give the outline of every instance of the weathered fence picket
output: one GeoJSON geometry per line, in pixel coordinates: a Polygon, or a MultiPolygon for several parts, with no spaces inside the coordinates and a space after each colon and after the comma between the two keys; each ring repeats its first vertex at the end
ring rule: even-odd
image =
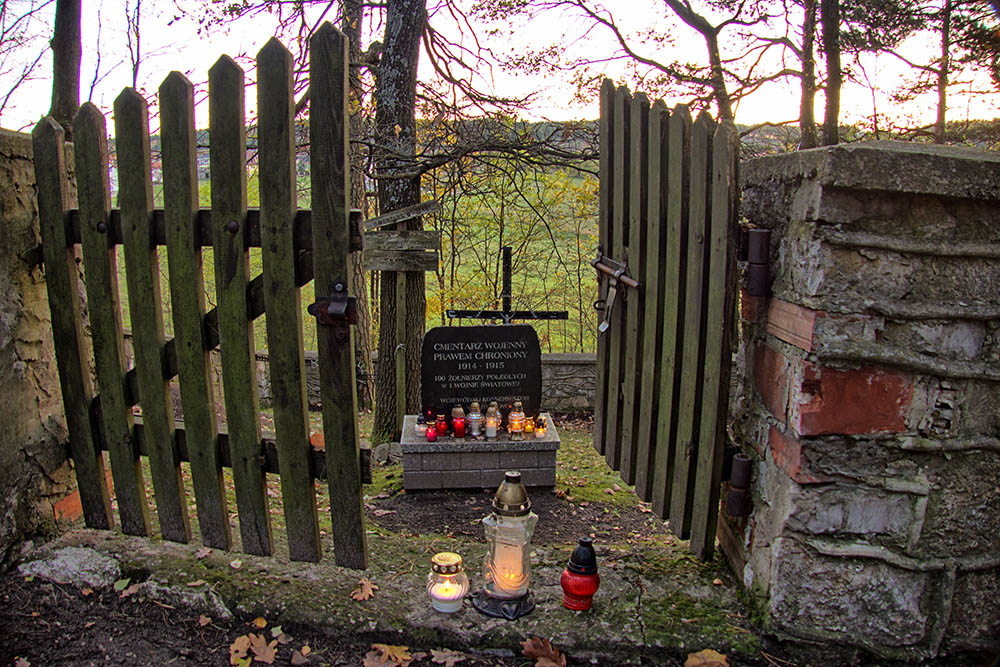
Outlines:
{"type": "Polygon", "coordinates": [[[601,155],[601,266],[605,267],[601,291],[610,328],[601,334],[598,349],[598,402],[594,445],[643,500],[651,500],[655,513],[670,520],[671,530],[684,540],[690,537],[692,550],[702,558],[710,558],[714,543],[727,409],[730,338],[735,302],[735,251],[737,199],[738,137],[731,124],[718,125],[704,112],[692,123],[687,108],[680,105],[671,114],[660,101],[651,107],[641,93],[634,96],[605,82],[602,88],[601,155]],[[625,304],[606,298],[614,280],[625,304]]]}
{"type": "Polygon", "coordinates": [[[53,119],[44,117],[34,128],[32,138],[40,232],[45,260],[46,285],[53,329],[53,340],[70,444],[84,517],[88,527],[109,529],[114,525],[106,479],[104,460],[97,445],[100,436],[94,432],[90,410],[93,392],[81,313],[78,272],[72,235],[68,233],[66,221],[71,205],[64,156],[64,131],[53,119]]]}
{"type": "Polygon", "coordinates": [[[147,102],[135,91],[127,88],[115,101],[116,151],[119,169],[119,203],[126,269],[127,286],[136,376],[142,407],[142,419],[151,451],[149,457],[151,476],[163,533],[178,541],[186,542],[191,537],[185,495],[180,473],[180,464],[173,446],[173,403],[160,351],[165,343],[162,297],[159,279],[159,256],[152,229],[153,198],[147,102]]]}
{"type": "Polygon", "coordinates": [[[247,210],[243,72],[225,55],[212,68],[209,82],[211,210],[199,209],[192,85],[180,73],[170,73],[159,89],[164,209],[153,209],[147,103],[136,91],[126,90],[115,102],[120,209],[110,209],[105,119],[94,106],[84,104],[74,122],[80,207],[72,210],[63,161],[63,131],[50,119],[43,119],[33,133],[40,219],[57,358],[71,444],[87,526],[102,528],[113,526],[101,448],[109,451],[122,528],[130,534],[148,535],[150,522],[140,456],[148,456],[162,537],[184,543],[191,535],[180,463],[189,461],[202,542],[225,550],[233,547],[222,468],[232,467],[243,551],[267,556],[273,549],[265,474],[280,473],[291,558],[315,561],[321,556],[314,479],[326,476],[330,485],[336,561],[349,567],[366,568],[353,357],[353,332],[344,321],[345,341],[331,334],[320,354],[326,452],[313,449],[309,442],[299,289],[317,275],[317,293],[324,301],[340,282],[345,300],[352,273],[348,269],[347,49],[344,36],[326,23],[312,38],[311,112],[313,212],[296,210],[294,127],[290,54],[274,39],[259,53],[259,146],[262,210],[247,210]],[[276,437],[261,433],[251,322],[267,310],[276,437]],[[123,243],[136,368],[126,372],[114,248],[123,243]],[[75,244],[82,244],[99,396],[93,396],[80,304],[75,244]],[[159,245],[167,248],[174,338],[165,337],[159,276],[159,245]],[[226,422],[218,425],[207,353],[216,346],[221,350],[226,422]],[[217,307],[206,313],[202,258],[204,246],[213,246],[217,307]],[[184,421],[175,423],[169,381],[178,375],[184,421]],[[250,281],[249,247],[262,247],[263,274],[250,281]]]}
{"type": "Polygon", "coordinates": [[[216,448],[217,432],[214,395],[210,379],[208,327],[203,326],[205,307],[201,246],[197,222],[199,205],[197,180],[193,85],[178,72],[172,72],[162,83],[159,90],[164,201],[164,225],[166,239],[174,336],[172,348],[175,355],[184,419],[185,440],[190,457],[193,486],[202,538],[207,546],[230,549],[232,542],[221,462],[216,448]]]}
{"type": "MultiPolygon", "coordinates": [[[[349,207],[350,177],[348,135],[348,46],[345,36],[327,23],[317,31],[310,40],[311,112],[328,122],[311,124],[311,171],[313,252],[317,304],[334,296],[337,282],[351,292],[353,273],[347,263],[349,252],[349,207]]],[[[327,468],[333,524],[334,548],[338,564],[356,568],[366,568],[367,550],[363,520],[354,355],[354,330],[347,327],[345,340],[338,340],[337,332],[322,326],[318,354],[327,468]]]]}
{"type": "Polygon", "coordinates": [[[290,555],[294,560],[317,561],[321,553],[313,474],[308,444],[309,432],[306,393],[300,292],[295,279],[295,250],[294,225],[296,210],[294,111],[295,104],[292,91],[292,56],[277,39],[272,39],[262,48],[257,57],[258,91],[258,143],[260,206],[260,229],[263,265],[264,297],[268,322],[284,322],[284,328],[269,327],[267,333],[272,399],[284,512],[290,555]]]}

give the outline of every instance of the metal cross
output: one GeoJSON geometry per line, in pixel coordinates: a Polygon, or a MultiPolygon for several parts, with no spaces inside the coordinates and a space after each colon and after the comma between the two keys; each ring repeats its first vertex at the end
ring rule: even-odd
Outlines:
{"type": "Polygon", "coordinates": [[[511,310],[511,280],[512,272],[511,263],[512,249],[509,245],[502,248],[502,249],[503,256],[502,279],[502,310],[456,310],[450,309],[445,312],[449,318],[467,318],[488,320],[493,319],[502,319],[505,324],[509,324],[514,320],[568,320],[568,311],[549,311],[511,310]]]}

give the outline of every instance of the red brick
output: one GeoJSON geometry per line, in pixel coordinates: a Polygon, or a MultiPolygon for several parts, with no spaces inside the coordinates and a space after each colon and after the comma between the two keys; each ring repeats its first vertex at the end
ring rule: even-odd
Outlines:
{"type": "Polygon", "coordinates": [[[767,304],[767,298],[765,297],[751,295],[743,288],[740,294],[740,306],[741,318],[748,323],[755,323],[759,321],[764,314],[767,304]]]}
{"type": "Polygon", "coordinates": [[[807,484],[828,481],[828,478],[811,474],[808,470],[803,471],[802,452],[802,443],[790,433],[784,433],[772,425],[769,430],[768,443],[772,459],[779,468],[786,472],[790,478],[801,484],[807,484]]]}
{"type": "Polygon", "coordinates": [[[789,361],[779,352],[759,341],[754,349],[753,364],[754,383],[763,406],[778,420],[785,424],[789,398],[789,361]]]}
{"type": "Polygon", "coordinates": [[[913,384],[907,375],[872,366],[850,370],[836,370],[807,363],[803,363],[801,380],[793,383],[789,408],[789,423],[799,435],[843,434],[856,435],[906,431],[905,418],[913,396],[913,384]]]}
{"type": "Polygon", "coordinates": [[[813,334],[816,317],[823,313],[813,310],[775,298],[771,300],[767,318],[767,331],[779,339],[796,346],[806,351],[813,351],[813,334]]]}

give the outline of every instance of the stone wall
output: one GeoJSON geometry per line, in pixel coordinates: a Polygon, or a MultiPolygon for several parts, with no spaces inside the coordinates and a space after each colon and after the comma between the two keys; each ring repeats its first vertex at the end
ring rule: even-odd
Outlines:
{"type": "Polygon", "coordinates": [[[755,160],[744,165],[743,213],[754,227],[771,229],[771,298],[743,296],[741,337],[732,410],[737,443],[756,457],[750,518],[723,520],[720,535],[731,560],[741,566],[745,584],[763,600],[770,628],[785,636],[857,646],[888,657],[922,658],[958,650],[1000,650],[1000,373],[1000,155],[967,150],[879,142],[812,150],[755,160]]]}
{"type": "Polygon", "coordinates": [[[30,136],[0,129],[0,435],[0,570],[19,554],[17,547],[22,540],[53,531],[55,527],[53,504],[66,493],[71,478],[63,444],[67,441],[58,377],[55,362],[45,282],[40,266],[39,238],[30,136]]]}
{"type": "MultiPolygon", "coordinates": [[[[542,410],[552,412],[593,411],[596,371],[596,356],[592,354],[542,354],[542,410]]],[[[307,397],[310,405],[319,405],[319,392],[318,364],[315,352],[307,351],[305,355],[307,391],[307,397]]],[[[257,373],[260,399],[263,406],[269,405],[270,393],[269,366],[266,351],[258,351],[257,356],[258,364],[257,373]]]]}

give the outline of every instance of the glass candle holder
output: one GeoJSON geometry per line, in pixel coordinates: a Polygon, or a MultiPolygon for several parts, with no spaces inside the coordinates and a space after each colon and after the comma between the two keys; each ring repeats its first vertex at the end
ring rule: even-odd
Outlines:
{"type": "Polygon", "coordinates": [[[448,426],[447,425],[446,419],[444,414],[438,414],[435,425],[438,435],[442,436],[446,435],[448,426]]]}
{"type": "Polygon", "coordinates": [[[487,440],[495,440],[497,437],[499,422],[499,418],[496,410],[494,407],[490,406],[487,410],[484,422],[484,429],[487,440]]]}
{"type": "Polygon", "coordinates": [[[452,411],[452,415],[451,424],[453,432],[455,438],[465,438],[466,424],[465,412],[461,405],[456,405],[452,411]]]}
{"type": "Polygon", "coordinates": [[[530,509],[531,504],[524,489],[519,472],[512,471],[507,473],[493,503],[493,512],[483,520],[488,547],[488,551],[483,565],[484,590],[489,597],[503,599],[521,598],[527,594],[530,583],[530,541],[538,517],[530,509]]]}
{"type": "Polygon", "coordinates": [[[481,434],[482,430],[483,416],[480,410],[480,404],[477,402],[473,402],[470,406],[470,410],[466,417],[466,426],[470,435],[478,438],[481,434]]]}
{"type": "Polygon", "coordinates": [[[436,611],[444,613],[454,613],[461,609],[463,600],[469,590],[469,579],[464,571],[462,559],[459,554],[451,552],[443,552],[434,555],[431,560],[431,571],[427,579],[427,591],[431,599],[432,605],[436,611]]]}
{"type": "Polygon", "coordinates": [[[523,440],[524,425],[526,417],[520,401],[516,401],[511,411],[508,416],[508,430],[511,440],[523,440]]]}
{"type": "Polygon", "coordinates": [[[426,431],[426,435],[428,442],[435,442],[437,438],[438,433],[436,427],[433,425],[427,427],[426,431]]]}

